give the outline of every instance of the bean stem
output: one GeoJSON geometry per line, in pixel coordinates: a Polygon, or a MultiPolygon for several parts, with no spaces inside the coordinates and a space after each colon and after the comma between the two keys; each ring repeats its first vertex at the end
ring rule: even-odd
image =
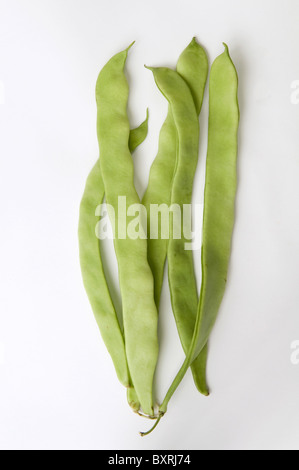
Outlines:
{"type": "Polygon", "coordinates": [[[142,437],[150,434],[158,425],[160,421],[164,414],[165,413],[160,413],[159,417],[157,418],[156,422],[150,430],[146,432],[141,432],[139,433],[142,437]]]}

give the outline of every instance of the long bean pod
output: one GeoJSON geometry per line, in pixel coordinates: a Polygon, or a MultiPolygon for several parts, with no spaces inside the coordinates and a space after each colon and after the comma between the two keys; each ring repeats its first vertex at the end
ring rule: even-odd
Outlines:
{"type": "Polygon", "coordinates": [[[153,276],[147,260],[147,240],[139,237],[132,239],[127,236],[127,230],[133,218],[119,213],[119,196],[125,197],[126,211],[129,206],[140,207],[140,201],[134,185],[134,171],[132,159],[128,146],[129,136],[129,123],[127,114],[128,86],[124,70],[128,49],[116,55],[104,66],[98,78],[96,89],[96,93],[98,112],[98,122],[97,127],[100,152],[100,162],[107,201],[114,209],[117,222],[121,216],[125,216],[125,237],[121,238],[117,227],[114,242],[118,265],[123,308],[123,314],[126,355],[131,376],[143,412],[149,415],[153,415],[153,381],[158,355],[158,343],[157,326],[158,316],[154,298],[154,289],[153,276]]]}
{"type": "MultiPolygon", "coordinates": [[[[170,238],[167,255],[168,259],[168,272],[173,311],[184,352],[187,354],[192,338],[195,324],[198,301],[197,285],[194,271],[192,251],[186,250],[184,236],[179,240],[174,239],[170,230],[170,238]]],[[[177,128],[178,138],[177,164],[172,185],[171,204],[179,204],[182,214],[184,204],[191,206],[193,181],[198,159],[198,150],[193,152],[189,149],[190,141],[188,135],[188,124],[187,120],[179,126],[178,119],[174,119],[177,128]]],[[[202,107],[204,93],[208,72],[208,60],[204,49],[193,39],[190,44],[183,52],[178,60],[177,71],[187,84],[191,92],[198,117],[202,107]]],[[[206,365],[208,348],[206,344],[200,353],[196,356],[191,364],[191,370],[196,387],[203,395],[208,395],[209,391],[206,381],[206,365]]],[[[169,100],[172,104],[174,98],[178,102],[178,94],[169,100]]],[[[181,112],[177,108],[176,113],[181,112]]]]}
{"type": "MultiPolygon", "coordinates": [[[[161,207],[167,207],[176,202],[172,197],[175,170],[177,163],[177,149],[178,145],[177,132],[170,103],[168,113],[160,133],[158,153],[151,168],[148,187],[143,199],[143,203],[147,209],[148,219],[148,227],[151,227],[150,208],[153,203],[161,207]]],[[[198,301],[196,282],[193,267],[184,273],[192,261],[192,254],[185,251],[186,260],[181,260],[179,269],[175,268],[176,261],[172,255],[175,248],[173,244],[168,252],[169,260],[169,277],[173,309],[179,334],[183,348],[186,353],[190,345],[194,328],[198,301]],[[188,277],[187,281],[181,277],[188,277]]],[[[189,86],[196,108],[197,115],[200,115],[208,70],[208,61],[205,51],[197,42],[194,37],[191,42],[180,55],[177,65],[177,71],[189,86]]],[[[148,260],[154,274],[155,286],[155,299],[158,308],[159,306],[164,272],[164,268],[168,246],[168,240],[161,237],[162,224],[154,238],[149,237],[148,244],[148,260]]],[[[195,384],[200,392],[207,395],[206,372],[207,346],[192,363],[191,368],[195,384]]],[[[189,168],[190,179],[189,183],[192,192],[192,182],[195,169],[189,168]]],[[[177,198],[181,205],[190,203],[190,196],[184,199],[177,198]]],[[[175,193],[178,197],[179,182],[177,178],[175,193]]],[[[187,180],[182,183],[187,187],[187,180]]],[[[189,165],[186,159],[185,164],[189,165]]]]}
{"type": "Polygon", "coordinates": [[[115,369],[119,380],[126,388],[131,386],[125,351],[124,339],[112,299],[110,294],[105,276],[100,253],[100,244],[95,232],[96,222],[95,212],[98,205],[102,203],[104,198],[104,184],[102,178],[99,159],[91,171],[88,177],[80,207],[79,228],[79,247],[81,268],[84,285],[96,320],[105,344],[114,364],[115,369]]]}
{"type": "Polygon", "coordinates": [[[234,211],[237,180],[236,164],[237,158],[239,117],[238,96],[238,76],[227,47],[225,44],[225,52],[218,57],[214,62],[211,69],[209,89],[209,128],[204,206],[202,253],[202,285],[195,327],[190,348],[183,364],[168,391],[160,408],[161,416],[166,412],[168,403],[171,397],[180,383],[192,361],[205,345],[216,320],[219,308],[225,291],[231,248],[231,242],[234,223],[234,211]]]}
{"type": "MultiPolygon", "coordinates": [[[[139,411],[139,402],[132,384],[127,364],[124,339],[115,308],[108,286],[104,271],[101,257],[100,246],[101,240],[97,238],[95,230],[97,220],[95,215],[96,209],[104,200],[104,185],[101,172],[100,161],[98,160],[89,174],[80,206],[78,237],[79,237],[79,252],[82,275],[85,288],[96,320],[106,347],[112,359],[118,378],[123,385],[128,388],[128,401],[130,405],[135,411],[139,411]]],[[[130,131],[129,146],[131,153],[145,140],[148,130],[148,111],[147,116],[144,122],[137,128],[130,131]]]]}

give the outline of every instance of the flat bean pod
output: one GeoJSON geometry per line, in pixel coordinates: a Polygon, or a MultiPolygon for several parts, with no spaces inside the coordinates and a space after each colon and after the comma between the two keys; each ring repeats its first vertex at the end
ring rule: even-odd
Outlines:
{"type": "MultiPolygon", "coordinates": [[[[192,251],[185,250],[185,238],[183,237],[177,241],[171,236],[168,248],[168,271],[173,310],[182,345],[185,353],[187,354],[192,338],[195,324],[198,301],[197,285],[194,271],[192,251]]],[[[198,143],[197,152],[194,145],[194,152],[189,149],[190,141],[187,133],[188,129],[188,122],[179,121],[176,115],[174,120],[177,127],[178,137],[178,145],[177,164],[172,185],[171,204],[179,204],[182,213],[184,203],[188,205],[192,203],[192,187],[198,159],[198,143]]],[[[178,60],[177,71],[187,84],[191,92],[198,117],[200,115],[208,72],[208,61],[204,49],[193,39],[190,44],[183,52],[178,60]]],[[[206,378],[207,344],[202,351],[195,357],[191,365],[191,369],[195,385],[203,395],[209,395],[206,378]]],[[[179,101],[179,94],[172,96],[175,101],[179,101]]],[[[179,108],[175,113],[180,113],[179,108]]]]}
{"type": "MultiPolygon", "coordinates": [[[[132,381],[141,405],[143,412],[149,415],[153,415],[153,381],[158,355],[158,343],[157,326],[158,316],[154,298],[154,289],[153,276],[147,260],[147,240],[139,238],[133,239],[127,236],[122,240],[117,229],[114,243],[118,264],[120,284],[122,299],[126,355],[132,381]]],[[[98,112],[98,122],[97,127],[100,152],[100,162],[107,201],[114,209],[117,222],[119,214],[119,196],[126,197],[126,208],[133,205],[140,206],[140,201],[134,185],[134,171],[132,159],[128,146],[129,136],[129,123],[127,113],[128,91],[128,85],[124,72],[128,49],[113,57],[104,67],[100,73],[97,83],[96,93],[98,112]]],[[[126,217],[126,232],[129,226],[132,217],[126,217]]]]}
{"type": "MultiPolygon", "coordinates": [[[[147,209],[148,219],[148,227],[151,227],[150,220],[150,204],[165,205],[169,206],[173,203],[179,202],[180,205],[190,203],[191,192],[187,198],[180,198],[180,190],[185,191],[177,177],[175,190],[172,198],[175,171],[178,157],[177,153],[178,141],[177,132],[170,103],[168,114],[160,132],[158,153],[151,168],[148,187],[142,202],[147,209]]],[[[172,254],[176,255],[174,244],[168,252],[169,264],[169,278],[172,297],[172,304],[180,338],[185,352],[188,350],[192,337],[196,315],[198,299],[191,252],[182,253],[182,259],[178,270],[176,267],[177,261],[172,254]]],[[[208,69],[208,62],[204,49],[193,39],[180,56],[177,65],[177,71],[189,86],[195,105],[198,116],[201,110],[208,69]]],[[[161,238],[161,228],[157,235],[157,239],[149,237],[148,244],[148,260],[154,274],[155,284],[155,298],[157,306],[159,307],[160,298],[163,280],[164,268],[169,241],[161,238]]],[[[205,376],[207,353],[206,346],[201,353],[193,362],[191,368],[196,386],[204,395],[208,394],[205,376]]],[[[195,169],[193,165],[193,169],[189,166],[189,181],[183,180],[183,186],[191,185],[188,190],[192,190],[193,178],[195,169]]],[[[184,164],[188,165],[187,159],[184,164]]]]}
{"type": "Polygon", "coordinates": [[[170,106],[169,106],[167,116],[162,126],[159,137],[159,146],[157,155],[151,167],[148,186],[142,201],[147,211],[148,241],[148,260],[154,276],[155,300],[157,307],[159,309],[161,292],[163,283],[165,263],[166,259],[168,242],[167,238],[162,238],[161,227],[154,234],[150,218],[150,211],[154,204],[160,206],[163,204],[170,206],[172,181],[176,162],[176,142],[177,136],[170,106]]]}
{"type": "Polygon", "coordinates": [[[136,128],[131,130],[129,134],[129,149],[132,154],[138,146],[144,141],[148,133],[148,128],[149,112],[147,108],[146,115],[146,119],[136,128]]]}
{"type": "Polygon", "coordinates": [[[168,402],[184,376],[194,357],[203,349],[214,325],[225,290],[231,247],[231,242],[234,223],[234,212],[237,177],[236,168],[238,141],[239,110],[238,103],[238,78],[236,70],[229,54],[228,48],[225,44],[225,52],[218,57],[214,62],[211,69],[209,91],[209,129],[206,174],[203,226],[202,259],[202,284],[199,304],[194,332],[190,348],[183,364],[166,395],[160,409],[161,416],[167,411],[168,402]]]}
{"type": "Polygon", "coordinates": [[[96,221],[95,212],[98,205],[102,203],[104,198],[104,184],[102,178],[99,159],[89,174],[80,207],[79,228],[79,241],[80,259],[82,275],[85,288],[104,342],[111,357],[119,380],[126,388],[131,386],[125,351],[124,339],[112,299],[107,284],[100,254],[100,248],[99,241],[95,233],[96,221]]]}
{"type": "MultiPolygon", "coordinates": [[[[124,338],[120,326],[113,301],[108,287],[103,267],[100,250],[100,241],[95,234],[96,219],[95,215],[96,209],[104,200],[104,185],[101,172],[100,161],[98,160],[88,176],[80,207],[78,237],[79,235],[79,251],[81,268],[84,285],[103,339],[109,353],[112,359],[118,378],[123,385],[128,388],[128,399],[129,403],[136,412],[139,408],[139,403],[132,385],[126,359],[124,338]]],[[[137,128],[130,131],[129,148],[132,153],[138,145],[140,145],[146,137],[148,129],[148,111],[146,120],[137,128]]]]}

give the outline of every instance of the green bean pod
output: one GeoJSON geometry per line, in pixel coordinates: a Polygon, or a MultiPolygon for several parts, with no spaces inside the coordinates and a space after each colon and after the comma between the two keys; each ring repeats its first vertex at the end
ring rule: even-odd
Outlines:
{"type": "MultiPolygon", "coordinates": [[[[192,251],[185,250],[185,239],[176,240],[171,237],[168,248],[168,275],[174,315],[184,352],[187,354],[192,338],[195,324],[198,301],[197,285],[194,271],[192,251]]],[[[177,128],[178,136],[178,147],[177,164],[172,185],[171,204],[179,204],[182,213],[184,203],[188,205],[192,203],[192,187],[198,159],[198,152],[189,150],[188,136],[186,134],[188,123],[186,122],[177,128]],[[186,150],[182,149],[186,144],[186,150]]],[[[208,72],[208,60],[204,49],[193,39],[190,44],[183,52],[178,60],[177,71],[187,84],[191,92],[198,117],[201,111],[208,72]]],[[[208,348],[206,344],[203,349],[194,359],[191,365],[191,369],[195,385],[202,394],[208,396],[209,392],[206,380],[206,365],[208,348]]],[[[174,119],[177,126],[178,120],[174,119]]]]}
{"type": "Polygon", "coordinates": [[[119,380],[126,388],[131,386],[129,371],[127,364],[124,339],[112,299],[110,294],[105,276],[100,253],[100,247],[99,240],[96,235],[96,218],[95,214],[97,206],[102,203],[104,198],[104,184],[102,178],[99,159],[88,176],[83,196],[80,207],[79,226],[79,250],[82,275],[85,288],[104,342],[111,357],[119,380]]]}
{"type": "MultiPolygon", "coordinates": [[[[104,186],[100,166],[100,161],[98,160],[89,174],[80,206],[78,237],[79,237],[79,252],[82,275],[85,288],[104,342],[111,357],[118,377],[121,383],[128,388],[128,401],[130,405],[135,411],[139,411],[139,405],[131,380],[127,364],[124,339],[118,319],[115,308],[107,283],[103,267],[100,250],[100,240],[97,238],[95,230],[97,219],[95,215],[98,205],[103,203],[104,197],[104,186]]],[[[143,142],[147,135],[148,129],[148,111],[145,121],[137,128],[130,131],[129,146],[131,153],[143,142]]]]}
{"type": "Polygon", "coordinates": [[[150,172],[149,182],[144,196],[142,202],[146,209],[147,213],[148,239],[148,259],[154,278],[154,283],[155,301],[158,309],[160,304],[160,299],[163,282],[165,264],[167,252],[168,238],[162,238],[161,228],[157,227],[158,231],[154,231],[150,219],[151,209],[154,205],[163,206],[167,210],[170,205],[172,181],[176,162],[176,142],[177,136],[170,106],[169,105],[168,114],[162,126],[159,137],[159,147],[157,155],[151,167],[150,172]]]}
{"type": "MultiPolygon", "coordinates": [[[[180,196],[180,183],[177,178],[174,193],[178,197],[176,202],[172,197],[175,170],[177,163],[177,148],[178,144],[176,128],[170,103],[168,114],[160,132],[158,153],[151,168],[148,187],[143,199],[143,203],[147,209],[148,219],[148,227],[151,227],[150,214],[150,204],[165,205],[169,206],[173,203],[189,204],[191,195],[183,200],[180,196]]],[[[195,322],[198,300],[196,282],[192,265],[192,255],[190,251],[182,254],[186,259],[181,261],[179,270],[175,267],[177,260],[171,255],[175,252],[171,248],[168,252],[169,264],[169,277],[173,309],[179,334],[185,354],[190,346],[195,322]],[[183,281],[184,289],[180,288],[183,281]]],[[[177,71],[189,86],[196,108],[197,115],[200,115],[208,70],[208,60],[204,50],[194,38],[181,54],[177,64],[177,71]]],[[[161,228],[156,235],[157,238],[148,238],[148,260],[154,274],[155,284],[155,298],[157,306],[159,307],[160,298],[163,280],[164,268],[168,246],[168,240],[161,237],[161,228]]],[[[206,373],[207,347],[200,354],[193,362],[191,368],[195,384],[201,393],[208,396],[208,389],[206,383],[206,373]]],[[[195,168],[189,168],[189,183],[191,192],[195,168]]],[[[183,187],[188,182],[183,181],[183,187]]],[[[193,157],[197,160],[195,153],[193,157]]],[[[189,165],[186,159],[185,164],[189,165]]]]}
{"type": "Polygon", "coordinates": [[[137,210],[141,209],[140,201],[134,185],[134,171],[132,158],[128,147],[129,137],[129,123],[127,113],[127,106],[129,89],[124,70],[128,49],[116,55],[104,66],[98,78],[96,89],[98,116],[97,128],[100,152],[100,162],[107,202],[114,208],[117,223],[120,218],[125,217],[125,234],[124,239],[116,226],[114,243],[118,264],[120,285],[122,298],[125,347],[130,374],[143,412],[149,415],[153,415],[153,381],[158,355],[158,339],[157,328],[158,316],[154,298],[154,287],[153,276],[147,260],[147,238],[129,238],[127,232],[134,217],[121,213],[119,207],[119,196],[125,197],[126,210],[133,205],[137,210]]]}
{"type": "Polygon", "coordinates": [[[190,348],[183,364],[167,393],[160,409],[161,416],[167,411],[168,402],[184,376],[193,359],[200,353],[207,341],[216,320],[219,308],[225,291],[231,248],[231,242],[234,223],[234,211],[237,180],[236,164],[237,159],[239,115],[238,98],[238,76],[234,65],[230,57],[228,48],[225,44],[225,52],[216,59],[211,67],[209,90],[209,127],[204,206],[203,225],[202,258],[202,285],[195,327],[190,348]]]}
{"type": "Polygon", "coordinates": [[[148,133],[148,127],[149,113],[148,108],[146,112],[146,117],[144,121],[136,128],[131,130],[129,134],[129,149],[132,154],[136,149],[145,139],[148,133]]]}

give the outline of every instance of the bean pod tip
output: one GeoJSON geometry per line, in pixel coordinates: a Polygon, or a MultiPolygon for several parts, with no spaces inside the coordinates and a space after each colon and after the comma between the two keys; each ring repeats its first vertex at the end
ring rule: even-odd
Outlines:
{"type": "Polygon", "coordinates": [[[127,52],[128,52],[135,43],[136,41],[135,40],[124,50],[127,52]]]}

